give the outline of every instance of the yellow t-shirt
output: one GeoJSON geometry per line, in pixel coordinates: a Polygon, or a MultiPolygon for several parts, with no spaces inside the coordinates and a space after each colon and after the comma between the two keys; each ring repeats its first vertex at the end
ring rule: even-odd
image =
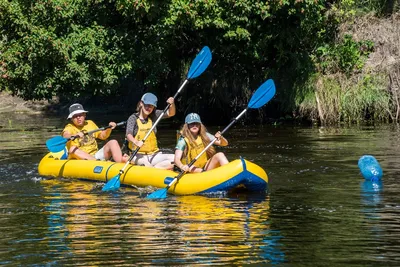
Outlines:
{"type": "MultiPolygon", "coordinates": [[[[98,138],[101,133],[101,130],[90,135],[86,135],[85,134],[83,138],[77,138],[74,140],[69,141],[67,144],[67,149],[69,150],[71,146],[76,146],[83,151],[87,152],[89,154],[94,155],[98,150],[98,144],[97,146],[96,138],[98,138]]],[[[70,123],[66,125],[62,133],[62,134],[67,131],[69,133],[73,136],[82,131],[84,131],[88,132],[93,130],[98,129],[98,127],[94,122],[90,120],[86,120],[84,126],[82,127],[76,127],[74,124],[70,123]]]]}

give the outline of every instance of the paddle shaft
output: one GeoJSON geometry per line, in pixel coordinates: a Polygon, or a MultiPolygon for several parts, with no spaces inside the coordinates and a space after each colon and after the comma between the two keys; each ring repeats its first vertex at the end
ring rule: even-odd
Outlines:
{"type": "MultiPolygon", "coordinates": [[[[189,168],[199,159],[201,155],[205,153],[210,146],[212,146],[217,139],[215,138],[196,156],[188,165],[189,168]]],[[[233,119],[229,125],[224,128],[221,132],[221,136],[238,120],[247,112],[248,108],[246,108],[235,118],[233,119]]],[[[174,179],[174,180],[169,183],[166,188],[166,190],[167,190],[185,174],[185,171],[182,170],[174,179]]]]}
{"type": "MultiPolygon", "coordinates": [[[[109,126],[106,126],[90,131],[86,133],[83,134],[85,135],[89,135],[99,131],[102,131],[112,127],[113,126],[107,125],[109,126]]],[[[81,137],[79,135],[75,135],[68,138],[65,138],[65,141],[61,142],[63,143],[65,142],[66,143],[71,140],[74,140],[81,137]]],[[[119,126],[126,124],[126,121],[122,121],[124,122],[117,123],[116,126],[116,127],[119,126]]]]}

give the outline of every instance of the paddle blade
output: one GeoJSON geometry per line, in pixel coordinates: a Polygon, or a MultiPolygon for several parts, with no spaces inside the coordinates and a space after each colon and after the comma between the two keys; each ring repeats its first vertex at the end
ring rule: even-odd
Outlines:
{"type": "Polygon", "coordinates": [[[271,78],[261,85],[253,95],[248,105],[248,108],[252,108],[254,109],[259,108],[264,105],[269,101],[270,101],[275,94],[276,90],[274,82],[271,78]]]}
{"type": "Polygon", "coordinates": [[[104,187],[103,186],[102,191],[108,191],[117,190],[120,186],[120,174],[118,174],[106,183],[104,187]]]}
{"type": "Polygon", "coordinates": [[[199,53],[194,60],[191,65],[188,74],[187,79],[195,78],[202,74],[206,68],[207,68],[211,61],[212,57],[211,52],[208,46],[205,46],[199,53]]]}
{"type": "Polygon", "coordinates": [[[162,189],[161,189],[154,192],[148,195],[146,198],[151,199],[162,199],[167,197],[167,193],[168,189],[166,188],[162,189]]]}
{"type": "Polygon", "coordinates": [[[54,152],[53,153],[62,151],[69,140],[70,139],[65,138],[61,136],[56,136],[46,141],[46,145],[50,152],[54,152]]]}

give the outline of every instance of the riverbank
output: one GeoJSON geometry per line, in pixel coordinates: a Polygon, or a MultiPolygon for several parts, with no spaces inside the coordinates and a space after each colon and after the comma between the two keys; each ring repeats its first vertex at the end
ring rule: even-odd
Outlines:
{"type": "Polygon", "coordinates": [[[0,113],[19,113],[34,114],[38,114],[50,111],[54,103],[46,100],[34,101],[30,100],[26,101],[19,97],[11,95],[10,93],[4,92],[0,92],[0,113]]]}
{"type": "Polygon", "coordinates": [[[123,113],[128,113],[134,110],[126,110],[127,108],[122,105],[118,104],[112,104],[108,103],[104,106],[104,101],[94,100],[87,100],[83,99],[79,100],[74,100],[69,102],[65,102],[59,101],[57,97],[55,97],[51,100],[25,100],[22,98],[13,95],[7,92],[0,92],[0,114],[15,114],[36,115],[41,114],[61,116],[68,114],[68,109],[71,104],[77,102],[83,104],[86,110],[89,110],[96,114],[123,113]]]}

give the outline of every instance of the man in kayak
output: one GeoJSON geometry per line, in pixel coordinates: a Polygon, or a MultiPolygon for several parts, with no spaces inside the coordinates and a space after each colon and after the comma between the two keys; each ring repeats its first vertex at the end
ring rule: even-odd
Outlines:
{"type": "Polygon", "coordinates": [[[111,122],[108,124],[112,127],[89,135],[86,133],[99,128],[92,120],[86,120],[86,115],[89,111],[84,110],[83,106],[77,102],[69,107],[69,114],[67,119],[71,119],[71,123],[67,124],[62,132],[62,136],[65,138],[69,138],[73,136],[78,136],[74,140],[70,140],[67,144],[68,153],[70,158],[89,160],[108,160],[112,158],[115,162],[126,162],[126,158],[122,156],[122,152],[118,143],[116,140],[109,140],[99,151],[96,139],[106,140],[110,136],[111,132],[116,126],[116,122],[111,122]]]}
{"type": "Polygon", "coordinates": [[[220,146],[228,146],[228,141],[218,131],[214,136],[207,132],[206,128],[202,123],[199,115],[195,113],[189,113],[185,119],[185,123],[180,132],[181,136],[178,140],[175,150],[175,156],[174,160],[177,167],[186,172],[200,172],[210,170],[229,163],[229,162],[224,153],[220,152],[216,153],[215,147],[211,146],[200,156],[193,165],[189,168],[188,164],[201,153],[210,142],[215,138],[218,139],[213,143],[220,146]]]}
{"type": "MultiPolygon", "coordinates": [[[[126,130],[126,138],[129,143],[128,147],[132,150],[136,149],[136,147],[141,147],[132,161],[136,164],[163,169],[173,169],[174,154],[169,154],[161,152],[158,147],[156,133],[157,129],[155,127],[145,142],[142,141],[160,115],[163,113],[163,110],[156,109],[158,99],[153,93],[145,93],[137,104],[136,113],[134,113],[128,118],[126,130]]],[[[176,112],[173,96],[167,99],[167,103],[171,105],[164,115],[163,118],[168,118],[174,116],[176,112]]]]}

